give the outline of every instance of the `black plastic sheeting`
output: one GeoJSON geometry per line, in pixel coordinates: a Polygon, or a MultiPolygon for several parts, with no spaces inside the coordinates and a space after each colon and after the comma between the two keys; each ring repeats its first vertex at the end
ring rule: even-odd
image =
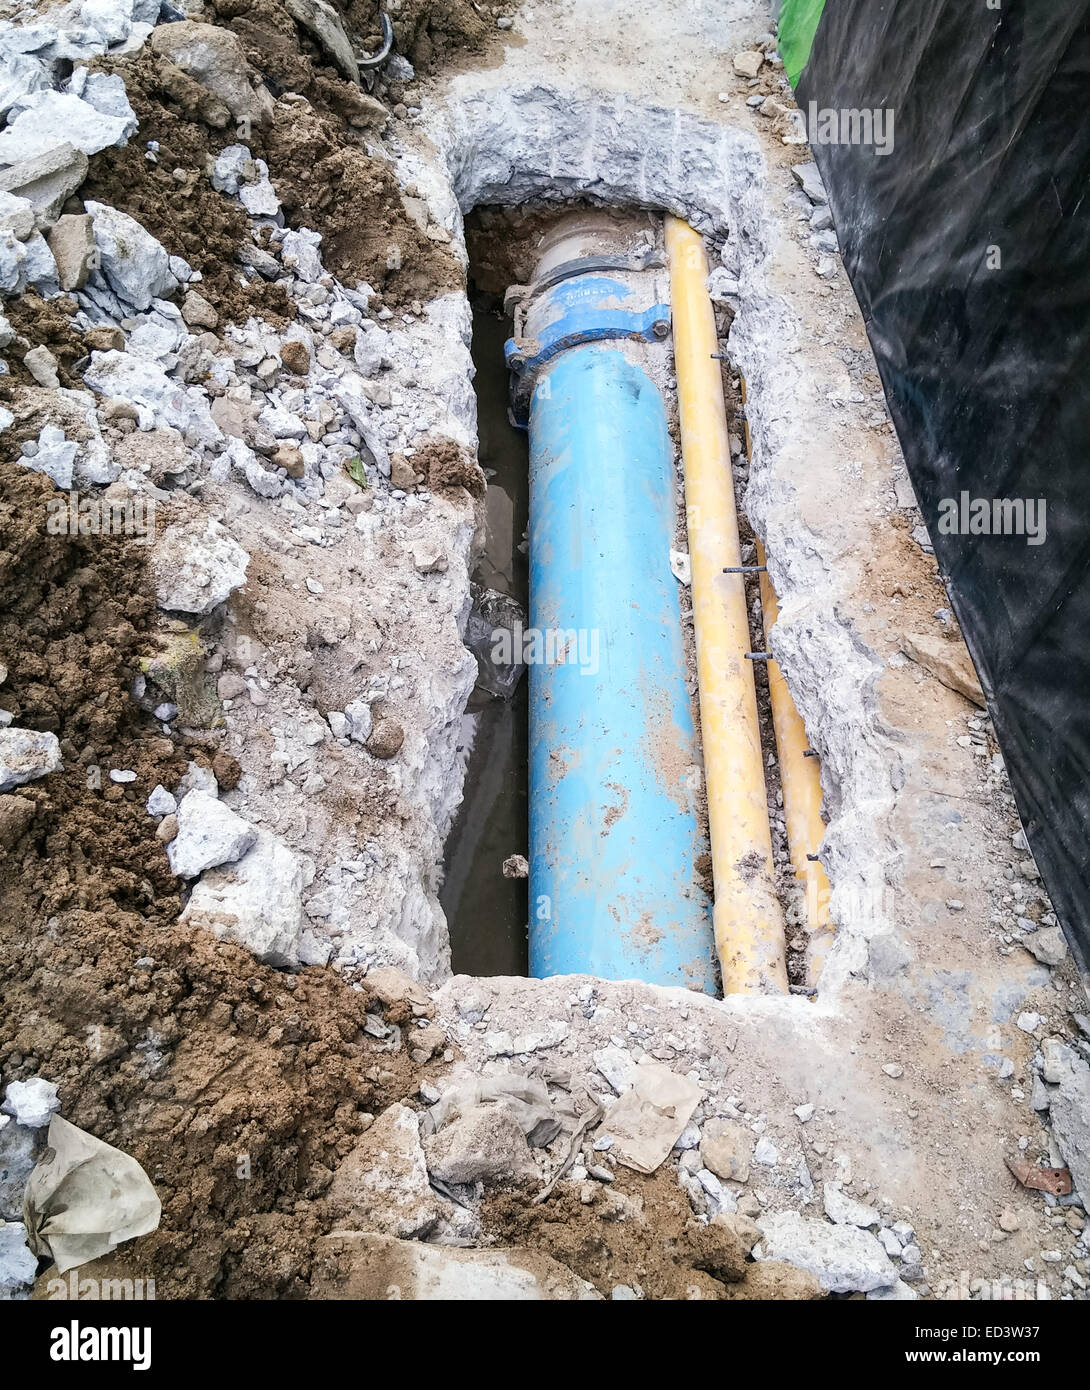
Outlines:
{"type": "Polygon", "coordinates": [[[947,588],[983,684],[1031,848],[1080,967],[1090,968],[1090,119],[1090,0],[954,0],[828,0],[796,93],[801,107],[894,111],[893,153],[858,144],[812,144],[828,192],[847,270],[861,306],[904,454],[947,588]],[[973,499],[1045,499],[1046,539],[1030,546],[1025,536],[942,534],[940,504],[965,492],[973,499]]]}

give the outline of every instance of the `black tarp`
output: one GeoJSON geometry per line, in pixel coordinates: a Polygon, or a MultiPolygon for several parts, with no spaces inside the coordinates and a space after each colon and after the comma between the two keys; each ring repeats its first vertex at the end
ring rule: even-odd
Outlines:
{"type": "Polygon", "coordinates": [[[846,267],[861,306],[904,454],[948,590],[985,690],[1028,839],[1062,924],[1083,970],[1090,966],[1090,116],[1090,0],[831,0],[827,0],[796,93],[801,108],[894,111],[894,151],[884,156],[869,145],[811,143],[829,195],[846,267]],[[1032,547],[1023,536],[942,534],[940,504],[965,492],[973,499],[1045,499],[1046,540],[1032,547]]]}

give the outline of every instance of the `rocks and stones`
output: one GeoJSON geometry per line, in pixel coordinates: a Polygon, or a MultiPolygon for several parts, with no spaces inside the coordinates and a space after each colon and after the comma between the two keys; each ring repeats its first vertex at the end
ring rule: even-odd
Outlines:
{"type": "Polygon", "coordinates": [[[792,167],[792,172],[803,191],[813,204],[828,205],[828,196],[816,163],[810,161],[792,167]]]}
{"type": "Polygon", "coordinates": [[[0,1220],[9,1221],[21,1218],[23,1195],[27,1181],[34,1166],[39,1137],[34,1130],[19,1124],[8,1115],[0,1115],[0,1220]]]}
{"type": "Polygon", "coordinates": [[[119,115],[109,114],[71,92],[44,89],[29,94],[16,103],[9,114],[7,127],[0,134],[0,164],[13,165],[48,154],[58,146],[65,144],[74,146],[88,157],[109,147],[125,145],[137,128],[136,116],[126,102],[126,112],[119,115]]]}
{"type": "Polygon", "coordinates": [[[540,1174],[519,1123],[504,1104],[476,1107],[458,1116],[423,1143],[429,1172],[440,1181],[456,1185],[480,1182],[490,1185],[539,1181],[540,1174]]]}
{"type": "Polygon", "coordinates": [[[620,1095],[630,1089],[635,1078],[636,1062],[626,1049],[615,1046],[598,1049],[593,1055],[595,1066],[600,1074],[604,1077],[616,1094],[620,1095]]]}
{"type": "Polygon", "coordinates": [[[37,1269],[37,1259],[27,1246],[25,1226],[20,1222],[0,1222],[0,1298],[9,1297],[33,1285],[37,1269]]]}
{"type": "Polygon", "coordinates": [[[26,247],[9,231],[0,231],[0,293],[11,296],[21,293],[25,290],[27,282],[26,247]]]}
{"type": "Polygon", "coordinates": [[[722,1180],[746,1182],[749,1176],[753,1149],[753,1134],[740,1122],[719,1118],[714,1118],[707,1121],[703,1128],[700,1144],[700,1153],[703,1164],[722,1180]]]}
{"type": "Polygon", "coordinates": [[[1052,1039],[1053,1044],[1046,1058],[1049,1077],[1059,1077],[1058,1081],[1049,1091],[1050,1120],[1054,1139],[1071,1173],[1073,1185],[1084,1203],[1090,1202],[1090,1066],[1073,1048],[1052,1039]]]}
{"type": "Polygon", "coordinates": [[[756,50],[742,52],[734,55],[732,65],[736,74],[747,79],[752,79],[758,76],[765,61],[765,56],[763,52],[756,50]]]}
{"type": "Polygon", "coordinates": [[[177,801],[173,794],[159,783],[149,796],[146,803],[146,811],[153,816],[173,815],[177,809],[177,801]]]}
{"type": "Polygon", "coordinates": [[[844,1293],[856,1291],[866,1292],[894,1286],[898,1277],[897,1271],[879,1242],[872,1234],[853,1225],[834,1225],[790,1211],[763,1216],[758,1222],[762,1235],[759,1258],[782,1261],[807,1271],[816,1277],[826,1291],[844,1293]]]}
{"type": "Polygon", "coordinates": [[[880,1218],[879,1213],[871,1207],[846,1194],[839,1182],[825,1182],[823,1186],[823,1199],[825,1214],[837,1225],[851,1225],[863,1228],[879,1224],[880,1218]]]}
{"type": "Polygon", "coordinates": [[[112,350],[93,352],[91,363],[84,372],[84,382],[93,389],[108,398],[128,400],[139,408],[140,429],[166,428],[175,430],[193,444],[222,445],[223,437],[213,418],[204,392],[198,387],[185,388],[157,363],[129,352],[112,350]]]}
{"type": "Polygon", "coordinates": [[[204,329],[213,330],[219,325],[219,315],[210,302],[197,291],[191,290],[186,293],[180,310],[184,321],[191,329],[198,330],[204,329]]]}
{"type": "Polygon", "coordinates": [[[17,240],[25,240],[35,229],[35,216],[33,207],[28,200],[7,192],[0,192],[0,230],[9,231],[17,240]]]}
{"type": "Polygon", "coordinates": [[[257,829],[209,792],[193,789],[182,798],[177,809],[178,833],[167,849],[171,871],[179,877],[194,878],[211,868],[236,861],[253,845],[257,837],[257,829]]]}
{"type": "MultiPolygon", "coordinates": [[[[218,26],[187,20],[157,27],[147,41],[153,50],[213,95],[236,123],[248,122],[259,127],[270,123],[273,109],[272,98],[262,83],[252,86],[248,76],[250,70],[242,43],[232,31],[218,26]]],[[[227,125],[226,118],[216,119],[218,113],[209,110],[208,118],[212,124],[227,125]]]]}
{"type": "Polygon", "coordinates": [[[158,606],[166,611],[202,615],[207,614],[244,583],[249,556],[217,521],[179,522],[167,527],[152,548],[151,565],[155,579],[158,606]]]}
{"type": "Polygon", "coordinates": [[[703,1091],[696,1083],[656,1062],[642,1062],[634,1068],[631,1086],[610,1110],[606,1130],[614,1141],[613,1152],[620,1163],[644,1173],[654,1172],[669,1154],[703,1096],[703,1091]]]}
{"type": "Polygon", "coordinates": [[[1067,945],[1062,931],[1059,927],[1042,928],[1023,938],[1021,944],[1041,963],[1050,967],[1060,966],[1067,957],[1067,945]]]}
{"type": "MultiPolygon", "coordinates": [[[[260,828],[252,841],[252,847],[228,865],[205,872],[195,887],[181,919],[209,929],[220,939],[243,945],[261,962],[281,969],[298,965],[305,947],[306,920],[301,897],[308,880],[306,865],[278,837],[260,828]]],[[[180,812],[190,797],[204,794],[193,792],[181,802],[180,812]]]]}
{"type": "Polygon", "coordinates": [[[961,640],[924,634],[905,634],[901,639],[901,647],[905,654],[915,661],[943,684],[960,694],[981,708],[987,708],[984,695],[967,649],[961,640]]]}
{"type": "Polygon", "coordinates": [[[179,285],[170,268],[169,255],[160,243],[133,218],[119,210],[88,199],[84,206],[92,219],[93,236],[101,273],[110,288],[121,301],[139,311],[148,309],[154,299],[169,296],[179,285]]]}
{"type": "Polygon", "coordinates": [[[24,357],[24,365],[39,385],[48,389],[57,389],[60,385],[57,360],[51,351],[44,344],[27,351],[24,357]]]}
{"type": "Polygon", "coordinates": [[[527,879],[529,875],[529,863],[525,856],[519,854],[515,854],[507,857],[503,862],[501,871],[504,878],[509,879],[527,879]]]}
{"type": "Polygon", "coordinates": [[[464,1249],[366,1232],[338,1232],[326,1238],[330,1253],[340,1256],[339,1260],[317,1261],[310,1287],[311,1298],[346,1300],[381,1300],[390,1298],[394,1288],[400,1298],[416,1301],[550,1301],[598,1300],[598,1291],[546,1254],[523,1249],[464,1249]]]}
{"type": "Polygon", "coordinates": [[[59,286],[64,291],[80,290],[86,285],[94,248],[93,219],[89,214],[66,214],[60,217],[49,231],[48,242],[56,264],[59,286]]]}
{"type": "Polygon", "coordinates": [[[48,476],[58,488],[66,491],[72,487],[79,445],[74,441],[69,441],[60,426],[46,425],[40,430],[36,449],[33,454],[23,453],[19,460],[24,467],[48,476]]]}
{"type": "Polygon", "coordinates": [[[344,716],[347,722],[347,736],[352,740],[366,745],[372,733],[373,721],[370,705],[364,699],[358,699],[347,704],[344,711],[344,716]]]}
{"type": "Polygon", "coordinates": [[[9,726],[0,730],[0,792],[5,792],[45,776],[59,768],[62,762],[60,746],[57,737],[52,733],[9,726]]]}
{"type": "MultiPolygon", "coordinates": [[[[558,1137],[563,1125],[550,1100],[547,1086],[540,1078],[509,1072],[474,1078],[442,1091],[430,1106],[421,1132],[429,1135],[437,1133],[451,1120],[483,1108],[499,1106],[515,1120],[530,1147],[546,1147],[558,1137]]],[[[382,988],[382,970],[368,972],[367,984],[375,988],[383,1002],[397,1002],[408,996],[411,1003],[420,1001],[419,987],[409,980],[397,989],[397,997],[392,1000],[390,988],[382,988]]],[[[459,1005],[459,1012],[467,1019],[483,1016],[482,1002],[471,995],[459,1005]]]]}
{"type": "Polygon", "coordinates": [[[66,199],[76,191],[88,174],[88,155],[66,139],[41,153],[0,169],[0,190],[15,194],[29,201],[34,208],[37,230],[43,230],[55,222],[66,199]]]}
{"type": "Polygon", "coordinates": [[[37,1129],[48,1125],[51,1117],[60,1107],[57,1085],[42,1078],[36,1077],[26,1081],[11,1081],[6,1088],[0,1111],[14,1118],[15,1123],[28,1129],[37,1129]]]}
{"type": "Polygon", "coordinates": [[[425,1155],[420,1140],[417,1113],[402,1104],[395,1104],[382,1113],[338,1166],[327,1194],[330,1207],[347,1229],[355,1222],[365,1229],[405,1240],[424,1239],[444,1213],[439,1199],[430,1186],[425,1155]]]}

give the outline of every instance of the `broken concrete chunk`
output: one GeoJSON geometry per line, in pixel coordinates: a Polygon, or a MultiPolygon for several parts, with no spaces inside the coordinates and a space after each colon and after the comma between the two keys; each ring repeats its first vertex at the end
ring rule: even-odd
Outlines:
{"type": "Polygon", "coordinates": [[[54,733],[10,727],[0,729],[0,792],[5,792],[56,771],[62,763],[59,741],[54,733]]]}
{"type": "Polygon", "coordinates": [[[640,1172],[653,1173],[670,1153],[703,1095],[701,1088],[689,1079],[658,1063],[644,1062],[635,1067],[631,1086],[609,1112],[606,1131],[614,1140],[613,1151],[619,1162],[640,1172]]]}
{"type": "Polygon", "coordinates": [[[967,649],[962,641],[922,634],[905,634],[900,641],[904,652],[943,684],[982,708],[986,708],[986,701],[978,678],[967,649]]]}
{"type": "Polygon", "coordinates": [[[175,797],[159,783],[149,796],[146,803],[146,809],[149,814],[155,816],[173,815],[177,809],[177,802],[175,797]]]}
{"type": "Polygon", "coordinates": [[[0,230],[10,231],[18,240],[25,240],[35,229],[35,215],[33,207],[29,200],[7,192],[0,191],[0,230]]]}
{"type": "Polygon", "coordinates": [[[793,174],[805,193],[812,203],[823,205],[828,204],[828,195],[823,183],[819,170],[815,162],[811,161],[791,167],[793,174]]]}
{"type": "Polygon", "coordinates": [[[1070,1172],[1073,1185],[1084,1203],[1090,1202],[1090,1065],[1071,1048],[1060,1043],[1052,1049],[1050,1075],[1057,1075],[1061,1078],[1049,1095],[1052,1133],[1070,1172]]]}
{"type": "Polygon", "coordinates": [[[546,1254],[524,1249],[467,1249],[403,1240],[369,1232],[337,1231],[325,1239],[332,1253],[342,1255],[340,1261],[319,1260],[309,1289],[312,1298],[346,1300],[382,1300],[394,1296],[415,1301],[563,1301],[600,1299],[596,1289],[546,1254]]]}
{"type": "Polygon", "coordinates": [[[0,121],[5,117],[17,101],[31,93],[49,85],[47,73],[42,63],[30,55],[5,48],[0,51],[0,121]]]}
{"type": "Polygon", "coordinates": [[[232,592],[244,583],[249,556],[217,521],[210,520],[206,523],[177,523],[168,527],[157,540],[152,551],[151,563],[156,582],[157,603],[165,611],[204,615],[226,600],[232,592]]]}
{"type": "Polygon", "coordinates": [[[0,1221],[21,1220],[24,1190],[35,1162],[40,1137],[35,1131],[17,1123],[7,1115],[0,1115],[0,1221]]]}
{"type": "Polygon", "coordinates": [[[742,1123],[725,1119],[714,1118],[707,1121],[702,1132],[700,1144],[700,1154],[704,1165],[720,1179],[741,1182],[746,1182],[749,1176],[753,1145],[753,1135],[742,1123]]]}
{"type": "MultiPolygon", "coordinates": [[[[232,862],[204,873],[194,889],[181,920],[205,927],[220,939],[242,945],[263,963],[282,969],[299,965],[306,922],[301,896],[308,880],[304,864],[277,836],[259,828],[250,849],[232,862]]],[[[190,797],[181,802],[180,813],[190,797]]]]}
{"type": "Polygon", "coordinates": [[[13,193],[29,201],[33,205],[38,231],[48,227],[55,221],[66,199],[76,191],[86,177],[88,169],[88,156],[67,140],[38,155],[18,162],[7,168],[0,169],[0,190],[13,193]]]}
{"type": "Polygon", "coordinates": [[[8,126],[0,133],[0,164],[12,165],[44,155],[63,144],[73,145],[89,157],[111,146],[124,146],[137,127],[136,116],[129,107],[126,115],[109,115],[72,93],[45,89],[30,94],[15,104],[8,126]]]}
{"type": "Polygon", "coordinates": [[[365,700],[359,699],[347,704],[344,711],[344,715],[347,722],[348,738],[365,745],[372,734],[373,724],[372,713],[369,705],[365,700]]]}
{"type": "Polygon", "coordinates": [[[0,1299],[8,1298],[31,1286],[35,1278],[38,1261],[27,1245],[27,1230],[21,1222],[0,1222],[0,1299]]]}
{"type": "Polygon", "coordinates": [[[501,1102],[493,1105],[475,1107],[453,1119],[436,1134],[426,1140],[424,1145],[429,1172],[440,1181],[457,1185],[478,1182],[491,1184],[539,1181],[540,1174],[521,1128],[511,1111],[501,1102]]]}
{"type": "Polygon", "coordinates": [[[10,231],[0,231],[0,293],[11,296],[22,293],[27,285],[26,249],[22,242],[10,231]]]}
{"type": "Polygon", "coordinates": [[[897,1272],[878,1240],[868,1232],[851,1225],[832,1225],[826,1222],[803,1217],[794,1211],[763,1216],[757,1223],[761,1230],[760,1259],[784,1261],[814,1275],[829,1292],[869,1292],[876,1289],[892,1287],[897,1279],[897,1272]]]}
{"type": "Polygon", "coordinates": [[[248,121],[257,126],[268,125],[272,117],[273,107],[271,96],[262,83],[253,88],[248,78],[250,70],[241,41],[233,32],[219,26],[186,20],[158,26],[149,37],[149,46],[221,101],[237,123],[248,121]]]}
{"type": "Polygon", "coordinates": [[[1040,963],[1053,968],[1063,963],[1067,956],[1067,945],[1062,930],[1057,927],[1039,929],[1022,939],[1021,943],[1040,963]]]}
{"type": "Polygon", "coordinates": [[[48,244],[56,262],[59,284],[62,291],[81,290],[87,282],[94,248],[93,223],[90,214],[67,214],[58,218],[49,233],[48,244]]]}
{"type": "Polygon", "coordinates": [[[99,258],[101,274],[119,299],[139,311],[148,309],[154,299],[166,297],[177,289],[178,283],[170,268],[169,257],[162,245],[133,218],[117,209],[89,200],[84,205],[92,218],[94,243],[99,258]]]}
{"type": "Polygon", "coordinates": [[[257,836],[256,828],[208,792],[193,790],[184,796],[177,807],[178,833],[167,849],[171,871],[179,877],[194,878],[211,868],[238,860],[254,843],[257,836]]]}
{"type": "Polygon", "coordinates": [[[840,1183],[836,1182],[825,1182],[823,1186],[824,1208],[826,1215],[837,1225],[851,1225],[863,1228],[879,1224],[880,1220],[879,1213],[869,1206],[844,1193],[840,1183]]]}
{"type": "Polygon", "coordinates": [[[758,50],[737,53],[733,58],[733,66],[735,73],[748,79],[756,78],[760,72],[765,60],[765,54],[758,50]]]}
{"type": "Polygon", "coordinates": [[[51,1116],[60,1108],[57,1085],[42,1078],[36,1077],[26,1081],[13,1081],[6,1087],[0,1111],[14,1118],[16,1124],[31,1129],[41,1128],[48,1124],[51,1116]]]}
{"type": "Polygon", "coordinates": [[[22,454],[19,459],[22,466],[49,477],[57,487],[65,491],[73,486],[75,462],[79,445],[74,441],[68,441],[61,427],[45,424],[39,434],[36,452],[32,455],[22,454]]]}
{"type": "Polygon", "coordinates": [[[37,384],[47,389],[57,389],[60,384],[57,368],[57,361],[52,352],[43,344],[28,351],[24,356],[24,365],[37,384]]]}
{"type": "Polygon", "coordinates": [[[408,1240],[425,1238],[437,1223],[444,1208],[429,1184],[425,1155],[420,1142],[417,1114],[400,1103],[385,1110],[337,1168],[327,1195],[332,1210],[350,1230],[354,1222],[368,1230],[408,1240]]]}

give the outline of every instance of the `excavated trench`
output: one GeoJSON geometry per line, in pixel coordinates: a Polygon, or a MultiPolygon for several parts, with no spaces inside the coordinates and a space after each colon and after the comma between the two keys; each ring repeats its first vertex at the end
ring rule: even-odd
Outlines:
{"type": "MultiPolygon", "coordinates": [[[[503,874],[504,860],[528,854],[528,680],[523,675],[513,693],[498,694],[480,680],[466,705],[458,746],[466,766],[464,796],[446,842],[440,902],[447,918],[453,971],[474,976],[520,976],[528,973],[528,898],[526,878],[503,874]]],[[[476,607],[482,594],[501,594],[529,613],[528,517],[529,509],[528,436],[511,423],[509,377],[502,350],[512,331],[512,320],[504,315],[502,291],[528,280],[542,236],[560,219],[591,208],[584,200],[559,205],[531,203],[520,208],[475,208],[466,221],[479,460],[488,482],[483,533],[479,539],[472,579],[476,607]]],[[[787,923],[786,958],[792,992],[813,994],[804,896],[792,871],[767,667],[757,660],[753,665],[777,890],[787,923]]],[[[744,508],[751,461],[737,441],[746,436],[745,409],[732,363],[723,360],[723,385],[732,440],[732,474],[744,564],[755,564],[758,540],[744,508]]],[[[683,552],[688,548],[684,483],[673,378],[664,391],[675,449],[676,525],[673,543],[683,552]]],[[[683,586],[681,608],[687,684],[699,739],[700,719],[691,597],[683,586]]],[[[758,653],[766,646],[758,575],[749,574],[745,583],[751,647],[758,653]]],[[[709,853],[698,860],[695,888],[712,896],[709,853]]],[[[715,326],[725,343],[733,314],[720,308],[715,326]]],[[[707,840],[707,800],[701,787],[698,809],[702,837],[707,840]]]]}
{"type": "MultiPolygon", "coordinates": [[[[467,751],[466,794],[447,841],[441,903],[448,920],[453,971],[480,976],[527,974],[527,884],[524,878],[505,877],[500,868],[509,855],[527,855],[528,739],[528,687],[524,677],[508,699],[477,688],[470,698],[462,724],[462,747],[467,751]]],[[[478,411],[479,461],[488,480],[484,544],[472,577],[475,586],[511,597],[526,611],[529,600],[528,566],[523,539],[527,525],[529,492],[527,435],[509,423],[507,373],[502,349],[511,327],[496,296],[480,292],[473,295],[473,354],[478,411]]]]}

